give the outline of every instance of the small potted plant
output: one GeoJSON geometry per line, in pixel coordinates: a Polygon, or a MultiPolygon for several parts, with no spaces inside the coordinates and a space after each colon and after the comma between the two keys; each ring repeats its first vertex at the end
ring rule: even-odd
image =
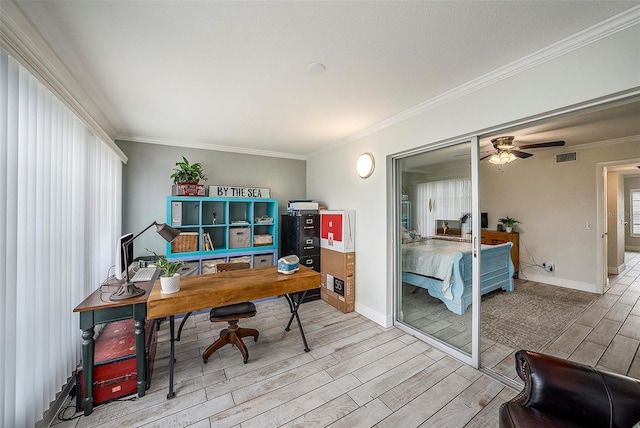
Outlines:
{"type": "Polygon", "coordinates": [[[174,172],[171,176],[175,184],[198,184],[200,180],[206,181],[207,177],[204,173],[201,163],[191,163],[182,155],[182,161],[176,162],[174,172]]]}
{"type": "Polygon", "coordinates": [[[155,255],[156,259],[155,263],[156,267],[162,270],[164,274],[160,276],[161,288],[161,294],[171,294],[180,290],[179,284],[180,278],[180,274],[177,273],[180,268],[186,265],[186,262],[178,261],[173,262],[168,260],[165,256],[161,256],[154,252],[147,249],[147,250],[155,255]]]}
{"type": "Polygon", "coordinates": [[[499,221],[501,223],[505,226],[506,232],[512,232],[513,226],[516,224],[521,222],[517,220],[508,216],[503,217],[505,218],[500,218],[499,221]]]}

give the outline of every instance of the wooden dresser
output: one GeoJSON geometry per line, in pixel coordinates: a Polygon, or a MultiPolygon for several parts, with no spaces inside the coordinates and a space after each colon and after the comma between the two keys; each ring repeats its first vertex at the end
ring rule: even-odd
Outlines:
{"type": "Polygon", "coordinates": [[[518,278],[519,270],[519,232],[503,232],[499,231],[483,230],[481,234],[482,239],[481,244],[496,245],[508,242],[512,242],[513,246],[511,249],[511,259],[514,266],[514,278],[518,278]]]}

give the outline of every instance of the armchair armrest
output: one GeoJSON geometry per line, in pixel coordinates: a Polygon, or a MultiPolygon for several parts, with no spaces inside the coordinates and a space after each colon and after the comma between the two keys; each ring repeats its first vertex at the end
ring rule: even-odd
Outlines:
{"type": "Polygon", "coordinates": [[[585,426],[620,427],[630,427],[640,420],[640,381],[632,378],[598,370],[589,366],[534,352],[521,350],[515,353],[517,374],[526,383],[523,391],[514,398],[511,402],[566,420],[576,422],[585,426]]]}

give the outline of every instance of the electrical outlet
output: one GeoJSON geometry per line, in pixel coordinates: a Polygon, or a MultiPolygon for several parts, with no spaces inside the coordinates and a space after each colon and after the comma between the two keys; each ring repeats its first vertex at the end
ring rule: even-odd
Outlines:
{"type": "Polygon", "coordinates": [[[542,265],[545,270],[549,272],[553,272],[555,270],[555,266],[553,262],[546,262],[542,264],[542,265]]]}

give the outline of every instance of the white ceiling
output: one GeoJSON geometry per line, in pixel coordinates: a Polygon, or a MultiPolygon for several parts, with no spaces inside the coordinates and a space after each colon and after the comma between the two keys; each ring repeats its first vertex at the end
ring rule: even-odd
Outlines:
{"type": "MultiPolygon", "coordinates": [[[[19,1],[19,6],[100,110],[99,122],[114,138],[199,147],[224,148],[304,157],[350,137],[456,87],[519,60],[639,4],[639,1],[359,1],[233,2],[211,1],[19,1]],[[323,74],[308,73],[304,67],[317,60],[327,67],[323,74]]],[[[544,138],[554,139],[549,131],[544,138]]]]}

